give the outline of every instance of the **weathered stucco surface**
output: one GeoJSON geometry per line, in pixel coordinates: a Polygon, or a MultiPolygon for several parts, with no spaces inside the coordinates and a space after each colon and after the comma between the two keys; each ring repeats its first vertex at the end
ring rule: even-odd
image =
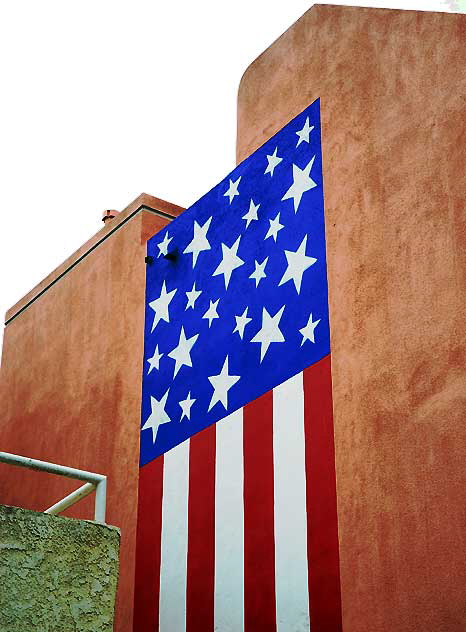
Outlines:
{"type": "MultiPolygon", "coordinates": [[[[13,318],[5,328],[0,379],[0,442],[1,450],[108,475],[107,521],[121,529],[120,577],[115,614],[115,632],[129,632],[132,628],[139,446],[145,293],[146,240],[183,209],[151,196],[143,194],[91,239],[6,314],[8,319],[13,318]],[[147,208],[162,211],[162,216],[151,213],[147,208]]],[[[66,478],[0,464],[0,503],[41,511],[78,487],[76,482],[66,478]]],[[[93,518],[93,497],[88,497],[67,510],[66,515],[84,519],[93,518]]]]}
{"type": "Polygon", "coordinates": [[[237,158],[242,160],[315,99],[321,97],[324,185],[326,220],[343,616],[345,632],[414,632],[423,631],[462,632],[466,629],[466,518],[465,514],[466,410],[466,15],[316,5],[247,68],[239,89],[237,158]]]}
{"type": "Polygon", "coordinates": [[[118,576],[118,565],[120,534],[118,529],[104,525],[48,515],[18,508],[0,505],[0,632],[111,632],[113,628],[114,605],[118,576]]]}

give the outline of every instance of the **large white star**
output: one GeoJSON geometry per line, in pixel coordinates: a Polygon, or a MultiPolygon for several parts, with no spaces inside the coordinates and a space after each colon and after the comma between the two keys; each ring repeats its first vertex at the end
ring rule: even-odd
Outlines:
{"type": "Polygon", "coordinates": [[[245,220],[246,220],[246,228],[249,226],[250,222],[254,220],[258,220],[258,216],[257,212],[260,206],[260,204],[255,205],[252,199],[251,198],[248,212],[241,218],[245,220]]]}
{"type": "Polygon", "coordinates": [[[167,356],[175,360],[174,378],[182,366],[185,365],[192,368],[192,363],[190,353],[193,346],[198,338],[198,334],[196,334],[190,338],[186,338],[183,325],[180,332],[179,343],[167,356]]]}
{"type": "Polygon", "coordinates": [[[193,253],[193,269],[196,264],[199,253],[203,251],[210,250],[211,248],[210,244],[206,237],[212,218],[211,216],[204,224],[203,226],[200,226],[196,220],[194,220],[194,233],[193,238],[183,252],[186,253],[193,253]]]}
{"type": "Polygon", "coordinates": [[[179,404],[182,410],[182,415],[180,420],[181,422],[185,416],[188,420],[190,420],[190,413],[192,405],[195,403],[196,399],[192,399],[191,396],[191,392],[189,391],[186,399],[179,402],[179,404]]]}
{"type": "Polygon", "coordinates": [[[196,290],[195,286],[195,282],[194,281],[192,290],[186,292],[186,295],[188,299],[187,306],[186,304],[185,311],[189,308],[193,308],[194,309],[197,298],[201,295],[202,291],[200,290],[196,290]]]}
{"type": "Polygon", "coordinates": [[[264,239],[271,237],[273,238],[276,243],[278,232],[285,226],[281,224],[280,223],[280,211],[275,218],[276,219],[269,219],[270,226],[264,239]]]}
{"type": "Polygon", "coordinates": [[[166,256],[168,253],[168,246],[172,239],[173,238],[168,236],[168,232],[166,232],[163,241],[158,244],[157,245],[159,249],[158,257],[162,256],[160,255],[166,256]]]}
{"type": "Polygon", "coordinates": [[[300,131],[296,132],[296,134],[298,137],[297,147],[300,143],[304,141],[308,143],[309,143],[309,137],[310,133],[314,128],[314,126],[310,126],[309,123],[309,117],[307,117],[305,123],[303,127],[300,131]]]}
{"type": "Polygon", "coordinates": [[[305,326],[299,330],[303,337],[301,343],[301,347],[307,339],[308,340],[315,344],[314,332],[315,328],[319,323],[321,319],[314,321],[312,319],[312,311],[309,317],[308,322],[305,326]]]}
{"type": "Polygon", "coordinates": [[[305,254],[307,242],[307,235],[305,235],[299,247],[295,252],[286,250],[284,251],[287,259],[287,267],[278,285],[280,286],[292,279],[299,295],[300,291],[303,273],[318,260],[305,254]]]}
{"type": "Polygon", "coordinates": [[[235,316],[236,322],[236,326],[232,333],[238,332],[239,335],[242,340],[243,338],[245,326],[253,319],[247,316],[248,310],[248,306],[246,306],[245,310],[241,316],[235,316]]]}
{"type": "Polygon", "coordinates": [[[228,392],[231,388],[240,378],[241,376],[229,375],[228,360],[228,356],[226,356],[222,369],[219,375],[213,376],[209,376],[208,378],[214,389],[208,410],[209,412],[217,402],[220,402],[226,410],[228,407],[228,392]]]}
{"type": "Polygon", "coordinates": [[[154,354],[152,357],[147,359],[148,364],[149,362],[149,367],[148,374],[152,373],[151,372],[154,368],[159,369],[159,363],[161,358],[164,354],[163,353],[159,353],[158,346],[157,344],[155,348],[154,354]]]}
{"type": "Polygon", "coordinates": [[[262,361],[271,343],[276,342],[284,342],[285,338],[279,328],[279,323],[286,305],[283,305],[274,316],[270,315],[265,307],[263,308],[262,317],[262,327],[251,340],[251,342],[257,342],[261,344],[261,354],[260,361],[262,361]]]}
{"type": "Polygon", "coordinates": [[[237,180],[233,182],[230,178],[229,181],[229,187],[225,193],[224,192],[224,196],[228,196],[229,197],[230,205],[234,197],[239,195],[238,188],[241,179],[241,175],[237,180]]]}
{"type": "Polygon", "coordinates": [[[157,400],[155,397],[151,396],[151,413],[150,415],[142,427],[142,430],[152,429],[153,443],[155,443],[159,427],[162,425],[171,421],[166,412],[165,411],[165,407],[169,391],[167,390],[161,399],[162,400],[157,400]]]}
{"type": "Polygon", "coordinates": [[[249,278],[254,279],[257,287],[259,283],[262,278],[266,278],[265,267],[267,263],[268,259],[268,257],[266,257],[260,265],[256,259],[255,262],[255,269],[253,273],[249,276],[249,278]]]}
{"type": "Polygon", "coordinates": [[[169,312],[168,308],[177,290],[176,288],[168,293],[166,290],[165,280],[163,282],[160,297],[149,303],[149,307],[155,311],[154,319],[151,330],[152,333],[160,320],[164,320],[165,322],[169,322],[169,312]]]}
{"type": "Polygon", "coordinates": [[[229,247],[222,243],[222,259],[212,276],[223,274],[224,276],[225,288],[227,289],[232,273],[234,270],[244,264],[243,260],[237,256],[237,252],[241,236],[239,236],[233,245],[229,247]]]}
{"type": "Polygon", "coordinates": [[[217,312],[217,307],[220,299],[218,299],[214,302],[210,299],[210,304],[208,309],[202,317],[203,319],[207,319],[209,322],[209,329],[211,325],[213,320],[219,318],[219,316],[217,312]]]}
{"type": "Polygon", "coordinates": [[[264,174],[270,173],[271,177],[273,176],[274,170],[277,165],[284,159],[282,158],[277,156],[277,153],[278,147],[276,147],[273,154],[271,155],[267,155],[268,164],[264,174]]]}
{"type": "Polygon", "coordinates": [[[310,172],[312,168],[315,159],[314,155],[304,169],[299,168],[297,165],[293,164],[293,183],[291,186],[282,198],[282,201],[293,198],[294,203],[294,209],[296,214],[303,194],[308,191],[317,186],[317,185],[310,176],[310,172]]]}

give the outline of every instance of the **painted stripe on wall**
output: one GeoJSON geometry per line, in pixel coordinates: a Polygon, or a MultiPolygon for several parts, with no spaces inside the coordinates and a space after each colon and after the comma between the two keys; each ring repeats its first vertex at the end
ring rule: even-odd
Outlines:
{"type": "Polygon", "coordinates": [[[160,585],[160,602],[159,625],[160,632],[184,632],[186,619],[186,583],[188,534],[188,501],[189,457],[190,439],[164,454],[164,467],[162,513],[162,535],[160,585]]]}
{"type": "Polygon", "coordinates": [[[330,361],[327,357],[290,380],[147,465],[140,469],[134,631],[139,632],[159,632],[174,632],[276,632],[308,632],[309,628],[314,632],[342,632],[341,612],[330,361]]]}
{"type": "Polygon", "coordinates": [[[191,437],[190,442],[189,469],[188,532],[186,632],[196,632],[201,630],[205,632],[213,632],[214,626],[214,556],[215,474],[216,426],[212,425],[203,431],[191,437]]]}
{"type": "Polygon", "coordinates": [[[331,358],[327,356],[304,371],[307,497],[309,584],[311,628],[314,632],[341,632],[342,627],[339,558],[334,441],[331,372],[331,358]]]}
{"type": "Polygon", "coordinates": [[[139,474],[139,488],[137,538],[137,549],[135,573],[135,590],[134,629],[140,632],[159,632],[159,603],[162,509],[163,471],[163,455],[141,468],[139,474]]]}
{"type": "Polygon", "coordinates": [[[273,408],[272,392],[270,391],[247,405],[243,410],[244,488],[244,576],[245,598],[245,632],[275,632],[276,628],[274,569],[275,563],[274,534],[274,487],[273,464],[273,408]]]}
{"type": "Polygon", "coordinates": [[[216,446],[215,539],[215,632],[244,632],[244,548],[243,525],[244,520],[243,503],[243,412],[241,408],[216,424],[216,446]]]}
{"type": "Polygon", "coordinates": [[[305,465],[304,404],[303,374],[299,373],[274,389],[273,396],[274,495],[275,501],[275,568],[277,632],[309,632],[309,612],[307,546],[306,482],[305,465]]]}

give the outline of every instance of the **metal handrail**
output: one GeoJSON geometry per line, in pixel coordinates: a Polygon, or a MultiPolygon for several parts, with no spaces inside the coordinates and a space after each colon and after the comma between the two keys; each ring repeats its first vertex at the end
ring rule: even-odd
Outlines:
{"type": "Polygon", "coordinates": [[[64,466],[5,452],[0,452],[0,462],[31,469],[43,471],[87,482],[85,484],[52,506],[45,510],[46,514],[57,515],[82,498],[84,498],[95,490],[96,494],[95,503],[95,521],[105,523],[106,505],[106,492],[107,476],[64,466]]]}

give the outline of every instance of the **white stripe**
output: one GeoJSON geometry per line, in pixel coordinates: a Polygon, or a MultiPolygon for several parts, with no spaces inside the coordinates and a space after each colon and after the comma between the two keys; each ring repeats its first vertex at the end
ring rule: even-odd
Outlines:
{"type": "Polygon", "coordinates": [[[304,394],[303,385],[303,374],[299,373],[273,390],[273,432],[274,466],[275,534],[276,611],[277,625],[277,632],[304,632],[310,629],[309,613],[307,547],[306,479],[305,474],[304,394]]]}
{"type": "Polygon", "coordinates": [[[186,593],[188,529],[189,452],[190,441],[188,439],[163,455],[164,457],[161,551],[159,632],[183,632],[186,627],[186,593]]]}
{"type": "Polygon", "coordinates": [[[244,536],[243,473],[243,412],[241,408],[216,424],[216,474],[215,497],[215,567],[214,628],[216,632],[241,632],[244,628],[244,536]]]}

